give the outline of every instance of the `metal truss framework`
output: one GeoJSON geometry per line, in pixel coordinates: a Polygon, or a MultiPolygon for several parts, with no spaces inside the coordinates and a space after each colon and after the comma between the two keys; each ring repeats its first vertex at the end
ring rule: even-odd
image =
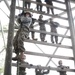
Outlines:
{"type": "MultiPolygon", "coordinates": [[[[7,0],[1,0],[0,2],[3,1],[4,1],[7,7],[10,11],[10,20],[8,33],[8,37],[7,50],[6,54],[7,56],[6,55],[5,68],[4,75],[11,75],[11,64],[12,50],[12,42],[13,36],[14,28],[13,24],[14,25],[15,10],[16,7],[16,9],[25,10],[35,13],[44,15],[49,16],[56,18],[59,18],[64,19],[69,21],[69,27],[64,26],[60,25],[60,27],[65,28],[67,29],[64,35],[58,34],[47,32],[36,30],[31,29],[31,31],[37,32],[40,33],[45,33],[49,35],[56,35],[62,37],[61,42],[60,40],[60,44],[62,42],[64,38],[68,38],[72,40],[72,46],[68,46],[56,44],[47,43],[38,41],[30,40],[25,40],[25,42],[31,42],[29,43],[39,44],[51,46],[55,46],[56,48],[53,54],[53,55],[46,54],[42,53],[28,52],[27,50],[26,54],[34,55],[48,57],[49,59],[48,63],[45,65],[47,66],[50,62],[52,59],[52,58],[56,58],[67,59],[74,60],[75,63],[75,40],[74,31],[75,33],[73,19],[72,15],[72,11],[70,11],[75,9],[75,7],[71,9],[70,5],[70,1],[75,2],[74,0],[66,0],[66,2],[55,1],[66,5],[66,9],[62,9],[51,6],[44,4],[41,5],[43,5],[49,7],[55,8],[56,9],[64,11],[63,12],[59,14],[57,15],[59,16],[44,13],[33,10],[25,9],[21,7],[17,6],[16,5],[16,0],[11,0],[11,6],[12,10],[11,10],[7,0]],[[74,57],[70,57],[62,56],[54,55],[58,49],[59,47],[64,48],[66,48],[73,49],[73,53],[74,57]],[[68,17],[67,18],[63,17],[60,16],[64,14],[67,13],[68,15],[68,17]],[[68,31],[69,29],[71,33],[71,36],[66,36],[66,35],[68,31]],[[8,60],[11,62],[6,61],[8,60]],[[8,66],[9,63],[9,68],[8,66]],[[9,73],[7,72],[10,71],[9,73]],[[11,13],[12,12],[14,13],[11,13]]],[[[42,3],[36,3],[38,2],[31,1],[31,2],[36,4],[40,4],[42,3]]],[[[56,70],[58,69],[52,68],[50,69],[55,70],[56,70]]],[[[31,68],[36,68],[36,66],[31,67],[30,65],[31,68]]],[[[44,69],[44,68],[47,69],[47,67],[43,67],[41,68],[44,69]]],[[[75,70],[68,70],[71,71],[75,71],[75,70]]],[[[3,33],[3,29],[1,32],[3,33]]],[[[39,49],[41,50],[40,47],[39,49]]],[[[9,19],[9,16],[8,17],[9,19]]]]}

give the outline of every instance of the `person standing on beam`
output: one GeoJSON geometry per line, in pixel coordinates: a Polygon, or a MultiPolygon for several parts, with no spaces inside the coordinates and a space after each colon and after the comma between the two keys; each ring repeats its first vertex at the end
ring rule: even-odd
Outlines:
{"type": "MultiPolygon", "coordinates": [[[[41,11],[42,13],[42,5],[41,4],[37,4],[37,11],[41,11]]],[[[36,2],[41,3],[42,3],[41,0],[36,0],[36,2]]]]}
{"type": "Polygon", "coordinates": [[[26,9],[30,9],[31,3],[30,1],[32,0],[25,0],[25,7],[26,9]]]}
{"type": "MultiPolygon", "coordinates": [[[[45,23],[47,23],[47,21],[45,20],[43,20],[43,15],[40,15],[38,20],[39,22],[40,30],[42,31],[46,31],[45,23]]],[[[40,38],[42,42],[46,42],[48,41],[45,41],[46,33],[40,33],[40,38]]]]}
{"type": "MultiPolygon", "coordinates": [[[[53,33],[57,33],[57,28],[59,25],[60,24],[56,22],[55,23],[51,17],[50,20],[50,24],[51,32],[53,33]]],[[[51,42],[54,43],[54,39],[55,39],[55,43],[58,44],[58,36],[56,35],[51,35],[51,42]]]]}
{"type": "Polygon", "coordinates": [[[67,72],[62,70],[67,69],[69,69],[69,66],[64,66],[62,60],[59,60],[58,62],[59,66],[56,68],[62,69],[59,71],[60,70],[56,71],[60,73],[60,75],[68,75],[65,73],[67,72]]]}
{"type": "MultiPolygon", "coordinates": [[[[51,8],[51,11],[54,16],[54,12],[52,7],[50,8],[51,7],[46,7],[47,9],[47,13],[49,14],[51,8]]],[[[53,6],[52,0],[45,0],[46,4],[52,6],[53,6]]]]}

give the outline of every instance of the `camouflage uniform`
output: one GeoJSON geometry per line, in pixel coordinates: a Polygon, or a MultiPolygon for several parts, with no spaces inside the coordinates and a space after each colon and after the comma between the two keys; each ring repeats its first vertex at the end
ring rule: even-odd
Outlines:
{"type": "Polygon", "coordinates": [[[69,69],[69,66],[63,66],[62,64],[62,60],[61,60],[57,63],[59,64],[58,68],[62,70],[57,72],[61,73],[59,74],[62,75],[67,75],[65,70],[64,72],[63,69],[69,69]]]}
{"type": "MultiPolygon", "coordinates": [[[[38,19],[40,28],[41,31],[46,31],[45,24],[47,21],[46,20],[42,20],[41,18],[38,19]]],[[[45,41],[46,34],[44,33],[40,33],[40,37],[41,41],[45,41]]],[[[42,16],[41,14],[40,16],[42,16]]]]}
{"type": "MultiPolygon", "coordinates": [[[[42,13],[42,5],[38,4],[37,5],[37,11],[41,11],[42,13]]],[[[36,2],[42,3],[41,0],[36,0],[36,2]]]]}
{"type": "Polygon", "coordinates": [[[24,44],[24,40],[28,38],[29,36],[29,29],[30,25],[32,22],[32,21],[31,17],[28,17],[24,16],[24,14],[20,15],[18,17],[18,22],[20,23],[20,27],[15,36],[13,42],[14,49],[16,54],[21,53],[19,52],[24,52],[25,51],[24,44]]]}
{"type": "MultiPolygon", "coordinates": [[[[61,74],[59,75],[67,75],[66,72],[67,71],[57,71],[61,74]]],[[[64,68],[64,66],[59,66],[57,67],[63,70],[64,68]]]]}
{"type": "MultiPolygon", "coordinates": [[[[58,27],[58,23],[56,22],[50,21],[51,32],[56,33],[57,33],[57,29],[56,28],[58,27]]],[[[51,42],[54,43],[54,39],[52,38],[55,38],[55,42],[58,43],[58,36],[54,35],[51,35],[51,42]]]]}
{"type": "MultiPolygon", "coordinates": [[[[46,4],[53,6],[52,0],[45,0],[46,4]]],[[[49,10],[50,8],[52,13],[54,16],[54,13],[53,8],[47,7],[46,6],[48,15],[49,14],[49,10]]]]}

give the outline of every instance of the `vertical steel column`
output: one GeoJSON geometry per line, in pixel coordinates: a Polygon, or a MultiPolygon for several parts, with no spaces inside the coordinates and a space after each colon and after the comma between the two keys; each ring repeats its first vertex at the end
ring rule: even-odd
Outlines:
{"type": "MultiPolygon", "coordinates": [[[[17,60],[17,75],[19,75],[19,60],[17,60]]],[[[18,52],[17,57],[19,54],[18,52]]]]}
{"type": "Polygon", "coordinates": [[[23,9],[24,11],[25,4],[25,0],[23,0],[23,9]]]}
{"type": "Polygon", "coordinates": [[[74,23],[73,19],[72,12],[70,4],[70,0],[65,0],[67,12],[69,23],[70,30],[72,43],[73,52],[74,58],[74,64],[75,62],[75,32],[74,23]]]}
{"type": "Polygon", "coordinates": [[[13,42],[14,28],[14,22],[15,12],[16,0],[11,0],[11,4],[10,13],[10,20],[9,24],[8,37],[7,43],[6,56],[5,62],[4,75],[11,75],[11,70],[12,62],[11,64],[12,56],[12,48],[13,42]]]}

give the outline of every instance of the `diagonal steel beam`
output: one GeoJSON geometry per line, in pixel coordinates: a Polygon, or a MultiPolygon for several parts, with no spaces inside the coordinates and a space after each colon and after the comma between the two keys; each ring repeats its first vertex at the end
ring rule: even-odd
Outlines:
{"type": "MultiPolygon", "coordinates": [[[[47,62],[46,66],[48,66],[48,65],[52,59],[53,58],[49,58],[48,62],[47,62]]],[[[55,54],[59,47],[57,47],[53,53],[53,56],[55,54]]],[[[67,29],[64,35],[66,35],[68,31],[68,29],[67,29]]],[[[60,42],[61,43],[62,42],[64,38],[62,38],[60,42]]]]}
{"type": "MultiPolygon", "coordinates": [[[[41,52],[45,54],[45,52],[36,44],[35,44],[41,52]]],[[[57,64],[52,60],[51,60],[54,65],[57,66],[57,64]]]]}
{"type": "Polygon", "coordinates": [[[0,20],[0,24],[2,35],[3,40],[4,44],[4,48],[5,46],[5,42],[3,30],[1,23],[1,22],[0,20]]]}
{"type": "Polygon", "coordinates": [[[7,0],[4,0],[5,3],[8,9],[10,10],[10,8],[9,4],[7,0]]]}

